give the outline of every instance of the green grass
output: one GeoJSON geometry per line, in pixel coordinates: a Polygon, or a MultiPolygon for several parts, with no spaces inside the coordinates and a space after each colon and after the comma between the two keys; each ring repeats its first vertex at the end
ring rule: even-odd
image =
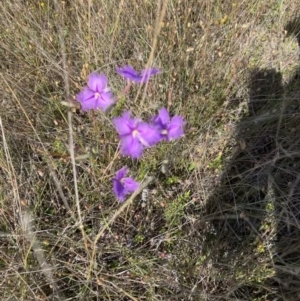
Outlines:
{"type": "Polygon", "coordinates": [[[0,253],[1,293],[3,299],[31,300],[83,300],[296,300],[299,295],[299,223],[298,186],[299,119],[298,115],[299,83],[299,21],[295,16],[300,0],[276,1],[251,0],[247,2],[231,1],[169,1],[154,53],[153,65],[163,71],[150,81],[148,88],[137,96],[139,86],[133,86],[129,94],[119,98],[117,104],[110,113],[72,111],[72,122],[79,202],[84,232],[80,230],[71,160],[69,154],[68,109],[60,103],[67,100],[64,79],[64,68],[69,79],[71,99],[82,88],[89,73],[95,70],[105,73],[115,95],[124,88],[124,82],[114,71],[116,65],[129,64],[139,69],[145,66],[151,52],[158,9],[155,1],[81,1],[56,1],[33,1],[24,2],[3,0],[0,5],[0,89],[1,93],[0,206],[0,253]],[[182,139],[146,150],[138,162],[118,155],[118,139],[110,119],[128,109],[133,115],[148,119],[161,107],[167,107],[172,114],[182,115],[186,121],[185,135],[182,139]],[[111,180],[116,170],[125,165],[129,167],[131,176],[141,181],[147,176],[154,176],[154,180],[143,194],[121,213],[102,235],[96,246],[95,261],[91,264],[90,256],[93,246],[90,241],[84,242],[82,232],[92,241],[120,207],[111,190],[111,180]],[[39,263],[36,249],[22,219],[23,213],[29,213],[34,219],[34,234],[52,271],[51,278],[39,263]],[[66,48],[67,66],[62,65],[61,31],[66,48]],[[65,207],[63,199],[69,204],[72,214],[65,207]]]}

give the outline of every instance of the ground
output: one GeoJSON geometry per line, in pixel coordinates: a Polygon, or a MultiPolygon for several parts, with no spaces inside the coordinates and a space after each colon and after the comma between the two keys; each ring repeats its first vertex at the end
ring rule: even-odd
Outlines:
{"type": "Polygon", "coordinates": [[[300,299],[299,280],[300,239],[299,212],[300,153],[299,114],[300,79],[299,74],[300,0],[252,0],[246,1],[178,0],[138,1],[134,0],[14,1],[3,0],[0,5],[0,120],[1,138],[0,161],[0,252],[1,294],[3,300],[221,300],[296,300],[300,299]],[[146,150],[138,161],[119,155],[118,138],[110,119],[126,111],[146,120],[162,107],[166,107],[174,115],[180,115],[185,119],[184,137],[146,150]],[[104,73],[119,103],[107,115],[98,110],[86,112],[67,106],[85,84],[88,74],[94,71],[104,73]],[[131,176],[141,182],[154,178],[139,194],[121,205],[112,194],[111,181],[116,171],[126,164],[131,176]],[[162,70],[145,85],[134,85],[126,96],[120,94],[126,85],[115,71],[116,66],[131,65],[140,70],[149,63],[162,70]]]}

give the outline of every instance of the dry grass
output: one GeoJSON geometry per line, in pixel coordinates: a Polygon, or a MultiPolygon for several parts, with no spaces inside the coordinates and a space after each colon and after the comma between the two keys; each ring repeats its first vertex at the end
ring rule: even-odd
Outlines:
{"type": "Polygon", "coordinates": [[[296,14],[300,1],[223,1],[169,0],[163,22],[158,22],[164,1],[82,1],[13,1],[3,0],[0,5],[0,118],[1,123],[0,180],[0,247],[1,295],[3,300],[256,300],[295,300],[299,299],[299,154],[299,21],[296,14]],[[148,117],[163,105],[174,114],[183,115],[186,120],[185,137],[177,142],[150,149],[138,163],[118,156],[118,143],[110,119],[124,110],[129,110],[138,116],[148,117]],[[124,83],[114,72],[115,65],[129,64],[140,68],[151,62],[163,72],[151,81],[145,91],[136,87],[107,117],[100,112],[84,113],[71,111],[60,103],[77,93],[84,83],[88,73],[97,70],[105,73],[114,92],[121,91],[124,83]],[[150,174],[156,180],[138,197],[114,217],[120,206],[113,198],[110,181],[115,171],[126,163],[132,173],[139,181],[150,174]]]}

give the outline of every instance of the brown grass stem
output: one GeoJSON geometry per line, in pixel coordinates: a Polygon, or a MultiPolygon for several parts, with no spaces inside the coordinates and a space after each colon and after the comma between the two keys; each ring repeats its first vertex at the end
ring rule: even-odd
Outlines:
{"type": "MultiPolygon", "coordinates": [[[[79,227],[82,234],[87,255],[89,258],[89,251],[88,242],[89,240],[84,230],[81,211],[78,191],[77,176],[75,157],[74,148],[73,131],[72,120],[72,109],[68,109],[68,117],[69,139],[69,149],[72,166],[73,179],[76,205],[78,218],[79,227]]],[[[63,75],[65,95],[67,101],[70,97],[70,91],[68,71],[67,60],[67,53],[66,49],[63,28],[64,26],[63,3],[61,8],[56,0],[54,1],[57,14],[60,16],[60,24],[58,25],[60,46],[61,50],[62,63],[63,67],[63,75]]]]}

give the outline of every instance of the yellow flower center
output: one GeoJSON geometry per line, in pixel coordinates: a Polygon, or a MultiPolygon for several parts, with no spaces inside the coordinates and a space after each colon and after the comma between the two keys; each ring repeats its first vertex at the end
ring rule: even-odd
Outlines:
{"type": "Polygon", "coordinates": [[[94,95],[95,99],[98,99],[100,97],[100,93],[97,92],[96,91],[94,95]]]}
{"type": "Polygon", "coordinates": [[[167,135],[168,133],[169,132],[165,129],[161,131],[162,136],[163,135],[167,135]]]}

